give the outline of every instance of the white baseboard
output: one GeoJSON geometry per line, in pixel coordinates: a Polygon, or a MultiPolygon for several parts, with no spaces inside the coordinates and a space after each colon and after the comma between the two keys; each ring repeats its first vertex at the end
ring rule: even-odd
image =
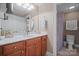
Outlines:
{"type": "Polygon", "coordinates": [[[53,53],[47,51],[46,56],[53,56],[53,53]]]}

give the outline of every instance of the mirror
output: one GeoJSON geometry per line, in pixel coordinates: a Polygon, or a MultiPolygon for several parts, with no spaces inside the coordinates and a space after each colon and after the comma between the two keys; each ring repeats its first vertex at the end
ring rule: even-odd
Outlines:
{"type": "Polygon", "coordinates": [[[32,33],[34,30],[35,25],[34,27],[34,21],[32,19],[30,22],[30,26],[32,33]]]}
{"type": "MultiPolygon", "coordinates": [[[[10,3],[10,4],[7,3],[7,4],[5,3],[0,4],[0,6],[2,6],[2,9],[4,8],[3,5],[7,8],[8,8],[6,12],[6,16],[8,16],[8,20],[1,19],[4,21],[1,23],[0,27],[1,28],[0,31],[2,31],[3,34],[0,33],[1,35],[5,35],[6,32],[8,31],[9,32],[11,33],[14,34],[14,35],[18,33],[19,34],[30,32],[37,30],[34,28],[35,26],[34,26],[34,21],[32,20],[32,17],[36,16],[38,14],[38,9],[37,6],[31,3],[25,3],[25,4],[29,4],[35,7],[32,9],[29,10],[27,8],[25,8],[22,6],[18,6],[17,3],[13,3],[12,4],[10,3]],[[30,15],[31,16],[31,18],[27,20],[26,18],[26,16],[30,15]],[[11,11],[10,13],[9,11],[11,11]],[[7,29],[5,29],[6,27],[7,29]],[[11,8],[13,8],[11,9],[11,8]],[[6,30],[8,30],[6,31],[6,30]],[[6,6],[7,6],[7,7],[6,6]]],[[[0,10],[0,11],[3,12],[0,10]]],[[[1,14],[0,15],[2,16],[1,14]]],[[[28,7],[26,6],[26,7],[28,7]]],[[[20,3],[19,3],[20,4],[20,3]]],[[[30,7],[29,7],[30,8],[30,7]]],[[[1,8],[0,8],[1,9],[1,8]]],[[[4,12],[5,13],[5,12],[4,12]]]]}
{"type": "MultiPolygon", "coordinates": [[[[3,32],[3,36],[5,33],[4,32],[7,32],[5,31],[5,28],[7,28],[7,31],[8,31],[13,34],[13,33],[19,33],[19,34],[22,34],[22,33],[27,33],[27,32],[40,32],[40,31],[45,31],[46,30],[46,18],[42,16],[40,17],[39,14],[40,12],[39,12],[39,4],[35,4],[35,3],[28,3],[34,6],[34,8],[30,10],[28,10],[28,9],[23,7],[23,6],[18,6],[16,3],[12,3],[12,10],[11,10],[11,13],[6,13],[6,16],[8,16],[8,20],[3,20],[2,27],[1,30],[4,30],[4,32],[3,32]],[[27,18],[29,16],[29,18],[27,18]]],[[[4,3],[6,7],[6,3],[4,3]]],[[[9,11],[6,11],[9,12],[9,11]]],[[[7,8],[9,8],[7,7],[7,8]]],[[[26,3],[27,4],[27,3],[26,3]]],[[[11,6],[10,6],[11,7],[11,6]]],[[[11,9],[11,8],[10,8],[11,9]]],[[[8,9],[7,9],[8,10],[8,9]]]]}

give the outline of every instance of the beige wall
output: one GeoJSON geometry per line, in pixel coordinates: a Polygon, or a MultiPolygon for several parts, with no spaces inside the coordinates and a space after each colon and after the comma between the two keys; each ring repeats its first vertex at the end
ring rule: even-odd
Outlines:
{"type": "MultiPolygon", "coordinates": [[[[46,21],[49,23],[51,23],[50,19],[51,21],[52,19],[52,15],[53,17],[52,12],[52,4],[50,3],[46,3],[48,4],[45,4],[39,7],[39,17],[44,16],[46,21]]],[[[50,36],[51,30],[50,28],[52,28],[49,26],[53,24],[49,24],[47,27],[49,28],[47,28],[48,36],[49,38],[47,42],[47,46],[48,52],[54,53],[53,52],[53,39],[51,35],[50,36]]],[[[40,19],[39,18],[39,20],[40,20],[40,19]]]]}
{"type": "Polygon", "coordinates": [[[79,20],[79,12],[72,12],[70,13],[66,13],[64,14],[65,20],[71,20],[74,19],[72,20],[77,19],[79,20]]]}
{"type": "Polygon", "coordinates": [[[52,5],[54,4],[50,3],[46,3],[44,4],[39,6],[39,14],[52,11],[52,5]]]}
{"type": "MultiPolygon", "coordinates": [[[[53,53],[53,38],[51,39],[49,38],[47,42],[47,48],[49,53],[50,52],[53,53]]],[[[48,22],[51,23],[50,19],[52,19],[52,12],[50,11],[50,12],[41,13],[40,16],[45,16],[46,19],[48,23],[48,22]]],[[[48,37],[51,37],[51,35],[49,35],[51,33],[51,29],[50,29],[52,24],[50,24],[47,26],[48,27],[47,29],[48,29],[47,31],[49,36],[48,37]],[[49,30],[49,31],[48,31],[49,30]]]]}

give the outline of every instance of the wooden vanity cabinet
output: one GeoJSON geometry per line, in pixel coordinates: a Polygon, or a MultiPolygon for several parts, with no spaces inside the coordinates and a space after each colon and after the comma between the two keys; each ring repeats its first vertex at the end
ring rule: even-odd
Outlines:
{"type": "Polygon", "coordinates": [[[37,37],[39,38],[34,38],[26,41],[26,48],[27,46],[26,51],[26,55],[29,56],[41,56],[41,37],[37,37]]]}
{"type": "Polygon", "coordinates": [[[41,43],[42,49],[42,56],[46,55],[47,49],[47,39],[48,39],[47,35],[43,36],[42,37],[42,45],[41,43]]]}
{"type": "Polygon", "coordinates": [[[43,55],[44,56],[46,54],[47,50],[47,36],[42,36],[38,37],[30,39],[23,41],[18,42],[5,45],[1,46],[0,47],[0,56],[3,56],[1,55],[6,56],[39,56],[43,55]]]}
{"type": "Polygon", "coordinates": [[[21,55],[25,55],[24,51],[25,53],[25,42],[23,41],[21,42],[19,42],[7,45],[3,46],[3,55],[8,56],[13,56],[11,55],[15,56],[18,55],[16,56],[21,55]]]}

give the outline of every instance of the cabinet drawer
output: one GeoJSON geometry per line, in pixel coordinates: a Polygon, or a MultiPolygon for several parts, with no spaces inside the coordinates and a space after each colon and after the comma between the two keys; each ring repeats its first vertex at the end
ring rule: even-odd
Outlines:
{"type": "Polygon", "coordinates": [[[15,43],[3,46],[3,50],[4,52],[3,53],[4,55],[8,55],[13,53],[19,50],[25,50],[25,42],[19,42],[15,43]]]}

